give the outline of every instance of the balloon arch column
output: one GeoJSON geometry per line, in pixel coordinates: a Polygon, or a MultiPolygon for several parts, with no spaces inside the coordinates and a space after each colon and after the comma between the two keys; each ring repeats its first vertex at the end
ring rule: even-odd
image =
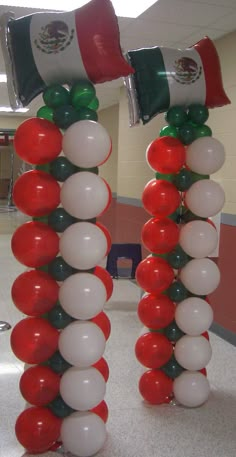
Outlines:
{"type": "Polygon", "coordinates": [[[216,108],[230,103],[223,87],[219,57],[214,44],[207,36],[187,49],[174,49],[157,46],[128,51],[127,59],[136,72],[124,79],[128,96],[131,127],[141,120],[145,125],[159,113],[165,113],[166,124],[146,150],[146,160],[151,169],[156,173],[155,178],[146,184],[142,196],[143,206],[152,218],[142,228],[142,242],[151,254],[138,265],[137,272],[137,281],[145,293],[138,306],[138,315],[145,327],[135,346],[136,355],[141,364],[148,369],[141,377],[139,384],[140,394],[151,404],[170,402],[174,396],[177,402],[188,407],[199,406],[207,400],[210,390],[205,368],[211,357],[211,349],[208,332],[213,319],[213,314],[207,296],[217,288],[220,280],[220,272],[215,262],[209,258],[218,244],[218,234],[210,218],[222,210],[225,198],[223,188],[209,177],[221,168],[225,159],[224,147],[212,134],[210,127],[205,124],[209,116],[208,108],[216,108]]]}
{"type": "Polygon", "coordinates": [[[155,179],[148,182],[143,191],[142,199],[144,208],[152,217],[142,228],[142,241],[151,254],[138,265],[137,272],[137,282],[146,291],[138,306],[138,315],[145,328],[135,347],[136,356],[140,363],[149,369],[140,377],[139,390],[145,400],[153,404],[168,403],[174,399],[183,406],[192,407],[200,406],[207,400],[210,390],[207,378],[206,366],[210,360],[212,352],[207,331],[210,327],[213,320],[213,311],[206,296],[217,288],[220,280],[220,272],[214,261],[208,258],[218,245],[218,234],[213,222],[209,218],[215,215],[222,209],[224,202],[224,192],[219,184],[211,180],[209,175],[219,170],[224,163],[225,155],[223,145],[212,136],[211,130],[205,123],[208,117],[208,110],[204,105],[194,104],[186,110],[180,106],[171,107],[166,114],[167,125],[160,132],[160,136],[149,145],[146,152],[147,163],[156,173],[155,179]]]}
{"type": "Polygon", "coordinates": [[[20,443],[31,453],[38,453],[57,448],[63,444],[66,450],[76,455],[92,455],[103,446],[106,435],[105,423],[108,417],[108,408],[104,399],[109,372],[107,363],[103,356],[105,345],[110,333],[110,322],[102,307],[112,294],[113,282],[107,271],[98,265],[110,250],[111,240],[108,230],[95,219],[107,210],[111,201],[111,192],[107,182],[98,175],[100,165],[108,159],[111,153],[111,140],[106,130],[97,121],[97,109],[99,104],[94,87],[90,82],[83,81],[75,84],[70,91],[59,85],[48,86],[43,95],[45,104],[38,112],[38,117],[26,120],[17,129],[14,140],[16,152],[25,162],[35,165],[35,169],[27,172],[18,178],[14,185],[13,196],[16,207],[34,220],[25,223],[16,230],[12,238],[12,251],[17,260],[29,269],[17,277],[12,286],[12,298],[16,307],[27,316],[14,327],[11,337],[11,347],[16,356],[26,364],[26,368],[20,380],[20,390],[29,407],[22,412],[16,422],[16,434],[20,443]]]}

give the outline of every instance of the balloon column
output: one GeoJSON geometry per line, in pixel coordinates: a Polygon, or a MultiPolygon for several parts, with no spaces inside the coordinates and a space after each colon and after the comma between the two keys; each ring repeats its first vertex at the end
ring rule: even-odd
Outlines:
{"type": "Polygon", "coordinates": [[[16,325],[11,336],[12,350],[19,359],[32,366],[26,369],[20,380],[20,391],[30,407],[21,413],[16,422],[16,434],[19,441],[29,452],[38,453],[63,445],[65,450],[79,456],[91,456],[103,446],[106,435],[105,423],[108,417],[108,408],[104,400],[109,369],[103,356],[106,342],[110,334],[110,322],[103,310],[104,303],[111,296],[113,284],[110,275],[99,264],[109,251],[111,243],[109,231],[95,219],[106,211],[111,201],[111,191],[106,181],[99,176],[99,166],[107,160],[111,152],[111,140],[105,128],[97,122],[97,109],[99,104],[93,84],[85,80],[76,82],[69,90],[57,84],[49,86],[43,93],[44,105],[39,109],[37,117],[26,120],[17,129],[14,140],[16,152],[21,158],[36,167],[17,178],[12,196],[18,209],[34,219],[20,226],[12,236],[12,250],[17,260],[29,269],[16,278],[12,287],[12,299],[17,308],[28,316],[16,325]]]}
{"type": "Polygon", "coordinates": [[[149,369],[141,377],[139,384],[140,393],[145,400],[153,404],[168,402],[174,397],[181,404],[188,407],[197,407],[207,400],[210,390],[205,368],[211,358],[212,352],[207,331],[213,320],[213,311],[206,296],[217,288],[220,280],[220,273],[216,264],[208,258],[217,246],[218,238],[216,228],[209,218],[217,214],[224,206],[224,192],[220,185],[211,179],[209,175],[219,170],[225,159],[224,146],[212,136],[211,130],[205,123],[208,117],[208,109],[202,104],[192,104],[186,109],[181,106],[172,106],[166,113],[167,125],[161,129],[160,136],[149,145],[146,152],[147,164],[156,172],[156,176],[144,188],[142,199],[145,210],[153,217],[142,228],[142,242],[151,254],[139,264],[136,274],[138,283],[146,292],[138,306],[138,316],[147,329],[138,339],[135,348],[136,356],[140,363],[149,369]]]}

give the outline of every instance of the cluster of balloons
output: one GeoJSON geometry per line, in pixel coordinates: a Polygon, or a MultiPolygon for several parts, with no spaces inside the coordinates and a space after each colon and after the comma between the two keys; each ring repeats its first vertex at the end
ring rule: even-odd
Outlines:
{"type": "Polygon", "coordinates": [[[219,170],[224,163],[225,155],[223,144],[211,136],[211,129],[204,124],[208,118],[208,110],[205,105],[193,104],[187,110],[181,106],[172,106],[165,115],[168,124],[160,130],[160,136],[149,145],[146,152],[146,160],[151,169],[155,171],[155,178],[148,182],[143,191],[142,200],[144,208],[153,217],[142,227],[142,241],[151,254],[139,264],[136,273],[137,282],[145,292],[138,306],[138,316],[145,327],[135,346],[136,357],[148,370],[141,377],[139,384],[140,393],[145,400],[153,404],[168,402],[174,397],[181,404],[188,407],[197,407],[207,400],[210,390],[205,368],[211,358],[212,352],[207,332],[213,322],[213,311],[206,296],[217,288],[220,280],[220,273],[218,267],[209,257],[217,246],[218,236],[215,226],[209,218],[217,214],[224,206],[224,191],[218,183],[210,179],[210,175],[219,170]]]}
{"type": "Polygon", "coordinates": [[[33,218],[16,229],[12,238],[12,251],[17,260],[30,269],[17,276],[12,286],[12,298],[16,307],[27,316],[14,327],[11,337],[12,350],[19,359],[32,366],[26,369],[20,380],[20,390],[22,395],[31,406],[21,413],[16,422],[16,436],[29,453],[41,453],[61,445],[69,452],[82,457],[92,455],[103,446],[106,436],[105,424],[108,418],[108,408],[104,399],[109,372],[107,363],[103,356],[111,328],[109,319],[103,311],[104,304],[111,297],[113,286],[112,279],[106,270],[98,265],[110,250],[111,240],[109,232],[96,218],[108,208],[111,201],[111,192],[109,186],[98,174],[98,167],[109,158],[111,151],[111,139],[102,125],[97,122],[97,113],[87,106],[99,107],[94,87],[89,81],[79,81],[69,90],[57,85],[48,86],[43,95],[46,105],[39,110],[37,117],[26,120],[17,129],[14,141],[16,152],[25,162],[35,165],[35,169],[25,173],[16,180],[13,193],[15,203],[18,209],[33,218]],[[91,112],[95,113],[94,120],[90,119],[91,112]],[[73,117],[75,112],[83,117],[73,117]]]}

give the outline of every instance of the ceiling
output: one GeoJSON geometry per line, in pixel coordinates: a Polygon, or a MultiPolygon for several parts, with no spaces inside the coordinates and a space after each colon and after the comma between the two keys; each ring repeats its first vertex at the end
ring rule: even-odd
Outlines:
{"type": "MultiPolygon", "coordinates": [[[[124,52],[131,49],[136,49],[141,47],[162,46],[177,48],[184,48],[192,45],[202,38],[207,35],[213,40],[221,37],[224,35],[236,30],[236,0],[159,0],[141,15],[135,19],[119,17],[120,39],[122,48],[124,52]]],[[[118,103],[119,98],[120,88],[123,84],[122,78],[109,83],[99,84],[96,87],[97,95],[100,102],[100,108],[105,108],[114,104],[118,103]]],[[[7,11],[14,11],[15,17],[19,17],[37,12],[37,10],[17,7],[0,6],[0,16],[7,11]]],[[[9,106],[6,84],[0,82],[0,105],[9,106]]],[[[30,110],[26,116],[34,116],[37,110],[42,104],[42,97],[38,96],[29,106],[30,110]]],[[[1,50],[0,52],[0,73],[5,73],[5,68],[1,50]]]]}

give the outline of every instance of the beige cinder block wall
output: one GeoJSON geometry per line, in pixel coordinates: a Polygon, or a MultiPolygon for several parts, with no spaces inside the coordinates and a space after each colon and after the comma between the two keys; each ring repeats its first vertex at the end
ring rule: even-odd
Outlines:
{"type": "Polygon", "coordinates": [[[119,129],[118,152],[118,167],[117,190],[118,197],[124,197],[140,199],[145,185],[148,181],[154,177],[154,172],[148,167],[145,156],[146,149],[150,142],[159,136],[159,131],[165,124],[164,116],[160,115],[156,117],[143,127],[142,123],[133,127],[129,127],[129,120],[128,101],[125,89],[122,87],[120,96],[119,115],[119,129]]]}
{"type": "Polygon", "coordinates": [[[107,181],[111,188],[113,195],[116,195],[117,191],[117,174],[118,152],[118,142],[119,120],[119,106],[118,104],[109,108],[99,111],[98,115],[98,122],[102,124],[106,129],[110,136],[112,140],[112,153],[108,160],[99,168],[99,175],[107,181]]]}
{"type": "MultiPolygon", "coordinates": [[[[0,178],[9,178],[11,174],[11,154],[13,145],[8,147],[4,147],[0,148],[0,155],[1,153],[0,162],[1,167],[0,174],[0,178]]],[[[14,129],[16,130],[19,125],[27,119],[23,116],[14,116],[10,115],[8,116],[0,115],[0,129],[14,129]]],[[[14,154],[14,159],[13,178],[15,182],[20,172],[22,165],[22,161],[17,154],[14,154]]]]}
{"type": "Polygon", "coordinates": [[[236,215],[236,61],[235,57],[236,43],[236,31],[215,41],[216,46],[220,60],[224,87],[229,99],[231,100],[231,104],[224,107],[212,109],[207,123],[212,128],[213,136],[223,143],[226,153],[226,160],[224,166],[216,173],[211,178],[217,181],[224,187],[226,198],[226,202],[222,212],[226,213],[236,215]]]}
{"type": "MultiPolygon", "coordinates": [[[[214,42],[220,57],[224,87],[231,101],[231,105],[219,108],[211,109],[209,119],[207,123],[212,129],[214,137],[218,139],[224,144],[226,152],[226,162],[222,169],[217,173],[212,175],[212,179],[216,180],[222,184],[226,194],[226,201],[223,211],[225,213],[236,214],[236,61],[235,57],[236,31],[214,42]]],[[[140,123],[138,127],[129,128],[129,122],[128,101],[126,95],[125,90],[121,88],[121,93],[119,109],[119,128],[118,151],[118,164],[117,193],[118,197],[125,197],[140,200],[144,186],[154,175],[153,171],[148,168],[145,158],[145,152],[149,143],[159,136],[160,129],[166,124],[163,114],[157,115],[154,119],[144,126],[140,123]]]]}

